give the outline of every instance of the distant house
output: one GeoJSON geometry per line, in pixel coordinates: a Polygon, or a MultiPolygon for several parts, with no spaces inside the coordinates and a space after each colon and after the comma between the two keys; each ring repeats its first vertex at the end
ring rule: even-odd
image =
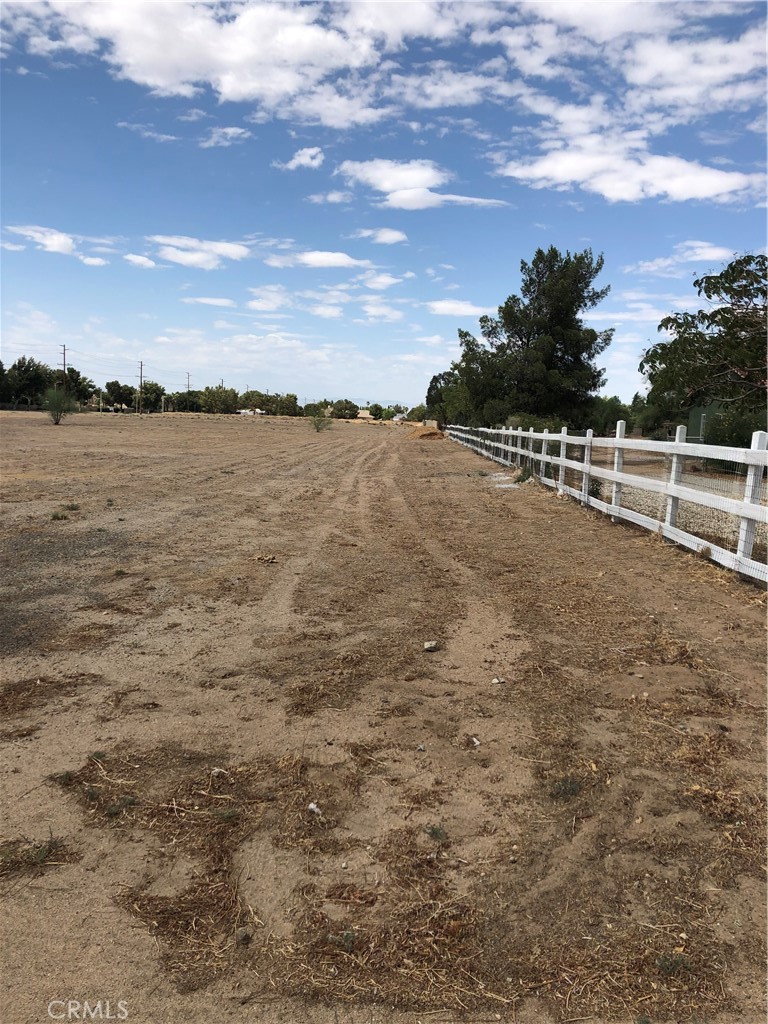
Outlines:
{"type": "Polygon", "coordinates": [[[373,420],[374,418],[371,414],[369,410],[365,409],[360,409],[357,414],[357,419],[368,420],[373,420]]]}
{"type": "Polygon", "coordinates": [[[398,413],[393,416],[392,419],[393,422],[403,422],[407,420],[407,413],[398,413]]]}

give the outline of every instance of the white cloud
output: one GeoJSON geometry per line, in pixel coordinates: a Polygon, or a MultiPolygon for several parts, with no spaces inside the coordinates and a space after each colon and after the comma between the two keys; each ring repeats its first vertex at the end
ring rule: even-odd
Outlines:
{"type": "Polygon", "coordinates": [[[366,161],[344,161],[334,173],[343,175],[347,181],[365,184],[377,191],[387,193],[405,189],[426,189],[439,186],[450,180],[450,173],[440,168],[431,160],[396,161],[387,159],[373,159],[366,161]]]}
{"type": "Polygon", "coordinates": [[[177,141],[179,137],[171,134],[162,133],[157,131],[149,125],[119,121],[116,126],[130,130],[138,134],[143,138],[162,143],[177,141]]]}
{"type": "Polygon", "coordinates": [[[507,204],[502,201],[447,194],[435,193],[432,188],[446,183],[452,177],[451,173],[441,168],[430,160],[395,161],[386,159],[374,159],[369,161],[344,161],[334,173],[342,174],[347,181],[363,183],[377,191],[387,193],[382,205],[391,208],[409,210],[424,209],[450,204],[486,206],[502,206],[507,204]]]}
{"type": "Polygon", "coordinates": [[[684,264],[697,263],[703,263],[710,264],[729,261],[735,256],[733,250],[729,248],[702,241],[691,240],[676,244],[673,248],[673,255],[641,262],[623,267],[625,273],[632,272],[667,277],[684,277],[685,271],[681,269],[684,264]]]}
{"type": "Polygon", "coordinates": [[[368,238],[373,242],[377,244],[389,245],[408,241],[407,235],[403,232],[395,229],[385,228],[377,229],[361,229],[353,234],[352,238],[368,238]]]}
{"type": "Polygon", "coordinates": [[[322,268],[330,268],[369,267],[373,264],[368,260],[355,259],[344,252],[310,251],[296,255],[297,262],[307,267],[322,268]]]}
{"type": "Polygon", "coordinates": [[[249,255],[248,247],[239,243],[200,240],[186,236],[172,236],[156,235],[148,236],[148,240],[157,244],[160,257],[174,263],[189,267],[208,270],[216,269],[222,265],[223,260],[241,260],[249,255]]]}
{"type": "Polygon", "coordinates": [[[378,291],[385,290],[394,285],[400,283],[402,279],[387,273],[377,273],[372,271],[363,275],[358,279],[368,288],[378,291]]]}
{"type": "Polygon", "coordinates": [[[247,307],[254,310],[274,312],[284,307],[292,306],[292,299],[283,285],[268,285],[260,287],[248,289],[255,297],[246,303],[247,307]]]}
{"type": "Polygon", "coordinates": [[[588,134],[562,141],[553,141],[544,155],[534,159],[510,161],[498,172],[536,188],[568,189],[575,186],[601,195],[610,202],[625,201],[632,202],[647,198],[659,198],[674,201],[705,199],[723,202],[741,198],[760,191],[764,179],[762,174],[720,170],[676,156],[657,156],[648,150],[645,133],[629,132],[622,134],[588,134]]]}
{"type": "Polygon", "coordinates": [[[1,248],[11,251],[21,251],[25,250],[26,246],[10,242],[2,242],[0,245],[1,248]]]}
{"type": "Polygon", "coordinates": [[[378,299],[371,298],[363,302],[363,310],[371,320],[390,322],[394,322],[403,318],[403,312],[385,303],[378,299]]]}
{"type": "Polygon", "coordinates": [[[491,307],[480,307],[464,300],[443,299],[430,301],[425,304],[433,315],[447,315],[455,317],[471,317],[475,318],[484,315],[497,315],[498,309],[491,307]]]}
{"type": "Polygon", "coordinates": [[[155,261],[145,256],[131,253],[123,255],[124,260],[135,266],[147,269],[155,268],[157,265],[155,261]]]}
{"type": "Polygon", "coordinates": [[[322,318],[331,319],[337,319],[343,315],[343,308],[338,306],[319,304],[308,308],[308,311],[314,315],[322,318]]]}
{"type": "Polygon", "coordinates": [[[285,170],[294,170],[300,168],[318,169],[324,161],[324,153],[320,147],[307,147],[297,151],[289,161],[282,163],[279,161],[273,161],[272,166],[285,170]]]}
{"type": "Polygon", "coordinates": [[[181,301],[188,304],[200,304],[219,307],[233,307],[237,304],[232,300],[227,298],[205,297],[185,297],[181,301]]]}
{"type": "Polygon", "coordinates": [[[451,194],[437,193],[427,188],[413,188],[394,191],[387,196],[382,205],[389,208],[409,210],[425,209],[439,207],[445,205],[465,205],[487,207],[498,207],[508,205],[505,201],[451,194]]]}
{"type": "Polygon", "coordinates": [[[272,266],[283,267],[299,265],[312,268],[335,268],[372,267],[371,261],[356,259],[344,252],[324,251],[309,251],[290,256],[269,258],[264,262],[272,266]]]}
{"type": "Polygon", "coordinates": [[[26,238],[35,243],[38,249],[48,252],[69,255],[75,255],[76,246],[74,237],[54,229],[35,225],[28,226],[8,226],[8,231],[26,238]]]}
{"type": "Polygon", "coordinates": [[[308,200],[313,203],[318,204],[328,203],[329,204],[339,204],[348,202],[354,198],[351,192],[337,190],[326,193],[313,194],[308,196],[308,200]]]}
{"type": "Polygon", "coordinates": [[[84,265],[91,266],[104,266],[108,264],[108,261],[98,257],[93,257],[77,254],[79,259],[84,265]]]}
{"type": "Polygon", "coordinates": [[[240,127],[214,127],[209,130],[209,135],[199,142],[200,148],[229,147],[235,144],[243,142],[252,137],[252,133],[248,130],[240,127]]]}
{"type": "Polygon", "coordinates": [[[184,113],[178,116],[177,120],[184,122],[196,122],[202,119],[208,118],[210,115],[203,110],[198,108],[191,108],[184,113]]]}

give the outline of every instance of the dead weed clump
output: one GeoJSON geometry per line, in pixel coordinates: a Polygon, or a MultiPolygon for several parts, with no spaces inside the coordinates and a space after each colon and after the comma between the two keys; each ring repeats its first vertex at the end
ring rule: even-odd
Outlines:
{"type": "Polygon", "coordinates": [[[144,830],[156,835],[175,854],[196,854],[204,866],[192,886],[173,896],[156,896],[145,886],[125,890],[117,901],[148,926],[158,940],[164,965],[181,991],[192,991],[231,965],[237,928],[256,913],[242,903],[233,866],[233,856],[241,843],[260,829],[268,831],[277,846],[300,850],[306,855],[335,853],[345,844],[337,838],[336,829],[353,784],[343,771],[315,765],[293,754],[276,761],[265,759],[238,765],[216,765],[224,759],[208,753],[166,747],[141,753],[95,751],[81,769],[52,776],[53,781],[75,796],[95,824],[123,831],[144,830]]]}
{"type": "Polygon", "coordinates": [[[8,685],[0,689],[0,720],[18,716],[33,708],[44,706],[51,700],[58,696],[69,696],[75,694],[80,686],[98,683],[104,677],[89,673],[78,673],[58,678],[43,676],[24,679],[8,685]]]}
{"type": "Polygon", "coordinates": [[[12,879],[23,876],[34,876],[39,875],[49,868],[78,860],[80,855],[67,846],[63,839],[52,835],[42,843],[24,839],[13,840],[0,843],[0,880],[12,879]]]}
{"type": "Polygon", "coordinates": [[[308,890],[305,894],[307,905],[291,941],[278,948],[273,977],[289,992],[329,1000],[351,1002],[383,1002],[392,1007],[463,1009],[514,1004],[517,996],[499,994],[487,986],[481,973],[487,961],[479,941],[476,910],[468,899],[458,898],[444,879],[445,842],[422,831],[402,829],[389,832],[371,853],[384,874],[376,889],[359,889],[353,886],[334,886],[324,891],[308,890]],[[329,902],[345,907],[342,919],[327,912],[329,902]]]}

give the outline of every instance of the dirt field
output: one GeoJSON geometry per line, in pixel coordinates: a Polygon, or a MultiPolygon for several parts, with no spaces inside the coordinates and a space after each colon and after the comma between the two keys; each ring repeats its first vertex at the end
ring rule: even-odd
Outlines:
{"type": "Polygon", "coordinates": [[[244,418],[79,416],[54,427],[40,413],[0,415],[5,454],[0,714],[3,816],[0,874],[2,1024],[48,1021],[73,999],[143,1024],[199,1024],[222,1021],[297,1024],[440,1024],[451,1021],[755,1024],[764,1019],[765,601],[758,589],[646,534],[613,524],[533,484],[497,489],[494,465],[438,436],[414,437],[411,428],[340,423],[318,435],[307,422],[244,418]]]}

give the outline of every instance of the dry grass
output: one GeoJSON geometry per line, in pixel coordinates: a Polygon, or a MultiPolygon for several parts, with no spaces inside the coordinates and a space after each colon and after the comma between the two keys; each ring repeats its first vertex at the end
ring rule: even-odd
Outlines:
{"type": "Polygon", "coordinates": [[[25,839],[12,840],[0,843],[0,881],[42,874],[47,869],[77,860],[79,855],[68,847],[62,839],[51,835],[49,839],[40,843],[25,839]]]}

